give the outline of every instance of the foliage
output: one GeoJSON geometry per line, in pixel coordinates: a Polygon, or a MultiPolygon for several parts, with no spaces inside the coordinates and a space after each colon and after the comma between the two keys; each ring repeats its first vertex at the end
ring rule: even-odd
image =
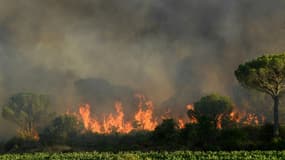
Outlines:
{"type": "Polygon", "coordinates": [[[279,99],[282,94],[284,94],[285,88],[285,53],[281,54],[275,54],[265,55],[252,60],[240,65],[235,72],[235,76],[242,86],[249,88],[255,89],[262,92],[266,93],[272,97],[274,101],[274,126],[273,130],[274,136],[279,136],[279,115],[278,117],[279,111],[278,112],[279,104],[279,99]]]}
{"type": "Polygon", "coordinates": [[[36,136],[37,132],[38,129],[45,125],[50,118],[52,114],[50,111],[50,99],[49,97],[45,95],[41,95],[30,93],[19,93],[10,97],[9,100],[5,106],[3,107],[2,114],[4,118],[11,121],[15,123],[20,127],[19,131],[19,135],[22,137],[32,138],[36,136]]]}
{"type": "Polygon", "coordinates": [[[97,150],[100,151],[116,151],[129,150],[127,151],[134,150],[141,150],[150,149],[153,145],[150,140],[151,134],[151,132],[145,131],[133,131],[132,133],[126,134],[113,133],[111,134],[96,134],[91,132],[87,132],[82,134],[72,141],[73,143],[73,147],[74,147],[80,150],[89,151],[97,150]]]}
{"type": "Polygon", "coordinates": [[[285,149],[285,127],[281,127],[280,137],[276,138],[272,138],[271,132],[273,127],[272,125],[258,126],[246,126],[235,128],[230,128],[216,129],[211,126],[195,124],[186,124],[185,128],[180,129],[173,127],[174,123],[170,120],[160,128],[164,128],[152,132],[146,131],[136,131],[126,134],[113,133],[111,134],[97,134],[89,132],[82,132],[76,129],[78,131],[70,131],[66,135],[66,129],[60,131],[64,133],[55,132],[52,135],[51,132],[45,132],[45,135],[40,134],[40,141],[36,141],[31,139],[26,139],[15,137],[6,142],[4,146],[5,152],[27,152],[42,151],[55,152],[78,151],[110,151],[114,152],[127,151],[149,151],[162,150],[166,151],[187,150],[210,150],[214,151],[226,150],[230,151],[237,150],[281,150],[285,149]]]}
{"type": "Polygon", "coordinates": [[[43,131],[41,135],[40,133],[40,139],[42,143],[47,144],[65,144],[69,142],[71,142],[72,138],[74,138],[84,130],[84,126],[82,122],[83,121],[78,120],[78,119],[76,116],[72,115],[64,115],[56,117],[43,131]]]}
{"type": "Polygon", "coordinates": [[[186,124],[184,128],[181,129],[180,134],[180,139],[185,146],[192,148],[198,143],[199,143],[197,137],[199,137],[197,129],[197,124],[186,124]]]}
{"type": "Polygon", "coordinates": [[[248,140],[247,137],[246,132],[243,131],[243,130],[236,128],[227,128],[222,130],[221,130],[219,135],[218,136],[218,146],[220,146],[220,149],[225,150],[231,150],[231,148],[235,148],[236,149],[241,150],[245,148],[244,146],[248,140]]]}
{"type": "Polygon", "coordinates": [[[188,110],[188,112],[187,112],[189,117],[195,117],[198,121],[198,123],[202,124],[202,123],[206,124],[207,122],[217,126],[218,121],[219,119],[222,120],[226,118],[232,110],[234,105],[233,104],[231,100],[228,97],[222,96],[216,94],[212,94],[210,95],[202,97],[199,101],[198,101],[194,103],[194,110],[188,110]]]}
{"type": "Polygon", "coordinates": [[[165,119],[161,124],[157,126],[153,132],[153,136],[152,137],[154,141],[155,142],[160,143],[160,144],[169,146],[177,144],[178,138],[178,125],[175,121],[174,119],[165,119]]]}
{"type": "Polygon", "coordinates": [[[285,54],[273,54],[269,55],[265,55],[251,61],[249,61],[244,64],[239,65],[238,69],[235,72],[236,77],[239,82],[245,87],[247,87],[255,89],[266,93],[272,96],[272,97],[277,96],[283,92],[285,88],[284,84],[285,76],[285,54]]]}
{"type": "Polygon", "coordinates": [[[285,151],[237,151],[229,152],[221,151],[217,152],[209,151],[205,152],[201,151],[183,151],[169,152],[163,151],[165,152],[120,152],[116,153],[108,152],[83,152],[61,153],[41,153],[27,154],[29,153],[23,154],[8,154],[0,155],[0,159],[6,160],[10,159],[19,160],[21,159],[30,160],[36,159],[41,160],[51,159],[55,160],[72,159],[83,159],[106,160],[114,159],[121,160],[138,160],[142,159],[157,160],[165,159],[180,160],[189,160],[187,159],[196,160],[210,159],[213,160],[226,159],[230,160],[239,159],[259,159],[263,160],[280,159],[285,159],[285,151]]]}
{"type": "Polygon", "coordinates": [[[37,140],[33,139],[28,139],[21,137],[14,137],[12,138],[6,142],[3,149],[6,152],[28,152],[35,151],[40,148],[40,145],[37,140]]]}

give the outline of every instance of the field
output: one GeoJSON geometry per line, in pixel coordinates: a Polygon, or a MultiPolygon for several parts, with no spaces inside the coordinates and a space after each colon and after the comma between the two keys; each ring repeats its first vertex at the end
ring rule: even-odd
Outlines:
{"type": "Polygon", "coordinates": [[[83,160],[125,160],[159,160],[163,159],[170,160],[187,160],[191,159],[195,160],[206,159],[216,160],[225,159],[229,160],[233,159],[248,160],[252,159],[263,160],[270,160],[285,159],[285,151],[243,151],[223,152],[225,151],[213,152],[209,151],[205,152],[195,151],[196,152],[188,151],[179,151],[175,152],[121,152],[117,153],[101,152],[85,152],[63,153],[36,153],[12,154],[8,154],[0,155],[0,160],[18,160],[22,159],[29,160],[62,160],[66,159],[83,160]]]}

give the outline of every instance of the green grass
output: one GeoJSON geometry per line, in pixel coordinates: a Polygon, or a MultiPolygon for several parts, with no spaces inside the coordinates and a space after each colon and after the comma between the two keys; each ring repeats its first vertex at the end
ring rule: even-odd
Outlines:
{"type": "Polygon", "coordinates": [[[0,160],[60,160],[70,159],[75,160],[141,160],[139,159],[146,160],[191,160],[191,159],[195,160],[206,159],[217,160],[224,159],[229,160],[233,159],[248,160],[252,159],[263,160],[270,160],[285,159],[285,151],[243,151],[223,152],[225,151],[213,152],[209,151],[207,152],[193,151],[195,152],[189,151],[179,151],[175,152],[122,152],[118,153],[100,152],[87,152],[59,153],[35,153],[13,154],[8,154],[0,155],[0,160]]]}

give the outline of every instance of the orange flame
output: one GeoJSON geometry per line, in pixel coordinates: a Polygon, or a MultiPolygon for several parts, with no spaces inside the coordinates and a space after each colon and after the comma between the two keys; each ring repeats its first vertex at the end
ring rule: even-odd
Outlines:
{"type": "Polygon", "coordinates": [[[20,130],[17,130],[19,136],[25,139],[31,139],[37,141],[39,141],[40,138],[38,132],[34,129],[28,130],[24,130],[18,129],[20,130]]]}
{"type": "MultiPolygon", "coordinates": [[[[90,105],[86,104],[79,107],[79,112],[77,116],[82,119],[85,129],[95,133],[108,134],[114,132],[124,133],[128,133],[134,130],[144,130],[153,131],[162,120],[166,118],[170,118],[170,109],[164,115],[159,118],[154,118],[154,112],[153,108],[154,108],[153,102],[149,100],[143,95],[138,94],[134,96],[138,99],[138,109],[131,118],[134,118],[126,122],[125,115],[123,111],[123,106],[121,102],[116,102],[114,106],[116,113],[114,114],[111,113],[103,117],[103,120],[99,121],[96,117],[92,117],[90,109],[90,105]]],[[[257,125],[265,122],[265,118],[263,115],[260,120],[256,114],[236,111],[234,111],[229,114],[230,120],[238,124],[247,125],[257,125]]],[[[180,129],[185,127],[187,123],[195,124],[199,122],[195,116],[189,117],[186,114],[183,116],[180,115],[177,119],[177,124],[180,129]]],[[[218,116],[217,121],[216,127],[220,129],[222,128],[222,122],[223,114],[218,116]]],[[[190,104],[185,107],[187,108],[185,109],[195,111],[194,105],[190,104]]]]}
{"type": "Polygon", "coordinates": [[[185,128],[186,122],[184,119],[180,118],[178,120],[178,126],[180,129],[185,128]]]}
{"type": "Polygon", "coordinates": [[[125,133],[129,133],[133,128],[131,124],[129,122],[125,123],[124,122],[124,114],[122,111],[122,104],[119,102],[118,101],[115,105],[115,110],[116,108],[117,115],[110,114],[105,118],[104,119],[103,123],[101,123],[97,120],[95,118],[91,118],[90,115],[90,106],[87,104],[79,107],[79,113],[81,117],[85,128],[93,132],[100,133],[110,133],[116,131],[116,132],[125,133]]]}
{"type": "MultiPolygon", "coordinates": [[[[245,125],[257,125],[264,124],[265,120],[265,118],[262,114],[260,118],[259,118],[257,114],[252,113],[248,113],[244,111],[240,112],[240,111],[235,110],[229,114],[230,118],[230,120],[236,123],[236,124],[245,125]]],[[[221,115],[218,115],[216,124],[216,128],[221,129],[222,129],[222,121],[224,114],[219,114],[221,115]]],[[[189,123],[198,123],[198,121],[193,115],[188,122],[189,123]]],[[[195,109],[193,105],[191,104],[190,104],[186,106],[187,110],[191,110],[194,111],[195,109]]]]}
{"type": "Polygon", "coordinates": [[[222,122],[223,114],[220,114],[217,119],[217,121],[216,128],[221,129],[222,129],[222,122]]]}
{"type": "Polygon", "coordinates": [[[111,114],[110,113],[106,119],[104,119],[103,125],[104,133],[110,133],[114,131],[116,131],[122,133],[128,133],[133,129],[131,124],[129,122],[125,123],[124,122],[124,114],[122,110],[122,104],[120,102],[116,102],[115,107],[117,114],[118,115],[114,116],[111,114]]]}
{"type": "Polygon", "coordinates": [[[93,132],[100,133],[108,134],[114,132],[124,133],[128,133],[135,129],[140,130],[147,130],[151,131],[155,129],[158,124],[158,121],[153,118],[153,105],[152,101],[150,101],[146,100],[145,96],[139,94],[135,96],[139,99],[138,110],[134,116],[134,120],[125,122],[124,117],[125,116],[123,110],[122,104],[121,102],[117,102],[115,103],[116,115],[114,115],[110,113],[108,116],[104,117],[102,122],[98,121],[96,118],[92,118],[90,114],[91,114],[90,109],[90,105],[86,104],[79,107],[79,116],[82,120],[85,128],[93,132]],[[134,123],[136,123],[136,127],[133,126],[134,123]]]}
{"type": "Polygon", "coordinates": [[[134,118],[138,125],[140,129],[145,130],[150,130],[150,131],[154,130],[158,123],[153,118],[153,105],[152,101],[145,101],[145,97],[142,95],[137,94],[136,96],[139,100],[138,110],[135,115],[134,118]],[[144,104],[146,107],[146,109],[144,111],[143,108],[144,104]]]}
{"type": "MultiPolygon", "coordinates": [[[[198,123],[198,121],[196,117],[192,116],[188,118],[190,119],[189,122],[189,123],[193,124],[198,123]]],[[[189,110],[190,110],[194,111],[195,109],[194,110],[194,105],[192,104],[188,104],[187,106],[186,104],[186,109],[189,110]]]]}
{"type": "Polygon", "coordinates": [[[230,119],[235,122],[242,125],[257,125],[264,124],[265,120],[265,118],[262,114],[260,119],[257,114],[252,113],[248,113],[244,111],[240,112],[241,111],[234,111],[230,113],[230,119]]]}
{"type": "Polygon", "coordinates": [[[187,110],[194,110],[194,106],[191,104],[189,104],[186,106],[187,110]]]}
{"type": "Polygon", "coordinates": [[[89,104],[85,104],[85,105],[79,107],[79,113],[81,117],[85,128],[92,131],[92,132],[96,132],[101,133],[101,126],[97,120],[90,117],[90,106],[89,104]]]}

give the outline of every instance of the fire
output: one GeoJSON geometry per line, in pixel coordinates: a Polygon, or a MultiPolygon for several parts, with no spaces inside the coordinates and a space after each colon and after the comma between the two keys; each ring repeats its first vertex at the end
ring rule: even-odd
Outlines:
{"type": "Polygon", "coordinates": [[[185,128],[186,121],[184,119],[180,118],[178,120],[178,126],[181,130],[181,128],[185,128]]]}
{"type": "Polygon", "coordinates": [[[257,114],[252,113],[248,113],[244,111],[234,111],[230,113],[230,119],[235,122],[242,125],[257,125],[264,124],[265,120],[265,118],[262,114],[260,119],[257,114]]]}
{"type": "Polygon", "coordinates": [[[103,127],[104,131],[102,132],[106,133],[110,133],[114,131],[114,130],[121,133],[128,133],[133,129],[131,123],[129,122],[124,123],[124,114],[122,110],[122,104],[120,102],[116,102],[115,107],[117,114],[115,116],[111,114],[108,115],[107,118],[104,118],[103,127]]]}
{"type": "Polygon", "coordinates": [[[79,116],[82,120],[85,128],[93,132],[107,134],[114,132],[124,133],[128,133],[135,129],[138,130],[144,130],[153,131],[156,127],[158,124],[158,120],[154,119],[153,112],[153,103],[145,98],[145,96],[137,94],[136,96],[139,100],[137,112],[133,115],[133,120],[129,121],[125,121],[125,115],[123,111],[123,107],[121,102],[116,102],[115,105],[116,114],[114,115],[111,113],[104,117],[102,122],[100,121],[95,118],[91,117],[90,105],[86,104],[79,107],[79,116]]]}
{"type": "MultiPolygon", "coordinates": [[[[138,100],[137,110],[132,117],[126,117],[132,119],[126,120],[125,114],[123,110],[123,106],[121,102],[116,102],[114,106],[115,110],[115,114],[111,113],[106,116],[102,116],[102,120],[98,120],[93,114],[91,116],[91,108],[89,104],[81,105],[79,108],[79,113],[76,114],[83,122],[85,129],[95,133],[108,134],[114,132],[124,133],[128,133],[134,130],[142,130],[153,131],[163,119],[172,118],[168,115],[170,115],[170,110],[168,110],[158,118],[154,116],[154,107],[153,102],[149,100],[143,95],[139,94],[135,95],[138,100]]],[[[241,112],[235,110],[229,114],[229,119],[237,124],[244,125],[256,125],[264,123],[265,119],[263,115],[260,119],[256,114],[251,113],[241,112]]],[[[195,115],[188,117],[185,110],[185,115],[183,116],[180,115],[177,119],[177,124],[180,129],[185,127],[187,123],[193,124],[199,122],[195,116],[195,115]]],[[[217,117],[217,122],[216,127],[220,129],[222,128],[222,120],[224,116],[223,113],[217,117]]],[[[194,105],[190,104],[185,106],[187,110],[195,111],[194,105]]]]}
{"type": "MultiPolygon", "coordinates": [[[[194,124],[199,122],[198,121],[196,117],[194,116],[193,116],[189,117],[189,119],[188,123],[194,124]]],[[[186,105],[186,107],[187,111],[192,110],[190,111],[195,111],[194,106],[193,104],[190,104],[186,105]]]]}
{"type": "Polygon", "coordinates": [[[157,121],[153,119],[153,105],[152,101],[147,101],[144,103],[143,103],[145,100],[145,97],[142,95],[136,95],[136,96],[139,100],[138,110],[135,115],[134,118],[138,125],[140,129],[145,130],[150,130],[150,131],[154,130],[158,123],[157,121]],[[146,106],[146,109],[144,111],[143,108],[144,104],[146,106]]]}
{"type": "Polygon", "coordinates": [[[101,133],[101,127],[98,121],[97,120],[90,117],[90,106],[89,104],[85,104],[85,105],[79,107],[79,113],[81,117],[85,128],[92,131],[92,132],[96,132],[101,133]]]}
{"type": "MultiPolygon", "coordinates": [[[[229,116],[231,121],[239,125],[257,125],[264,124],[265,120],[265,118],[262,114],[260,118],[259,117],[257,114],[252,113],[248,113],[244,111],[237,111],[236,109],[230,113],[229,116]]],[[[217,115],[216,128],[221,129],[222,129],[222,121],[224,116],[226,116],[223,114],[217,115]]],[[[189,121],[187,122],[190,123],[198,123],[198,120],[193,116],[191,116],[189,121]]],[[[190,110],[195,111],[194,105],[190,104],[186,106],[187,110],[190,110]]],[[[178,122],[180,126],[184,126],[183,123],[178,121],[178,122]]]]}
{"type": "MultiPolygon", "coordinates": [[[[265,118],[262,114],[261,119],[256,114],[252,113],[248,113],[244,111],[240,112],[241,111],[234,111],[229,114],[230,118],[230,120],[236,124],[241,125],[257,125],[264,124],[265,120],[265,118]]],[[[222,129],[222,120],[223,114],[220,114],[217,119],[217,123],[216,127],[219,129],[222,129]]]]}
{"type": "Polygon", "coordinates": [[[189,104],[186,106],[187,110],[194,110],[194,106],[191,104],[189,104]]]}
{"type": "Polygon", "coordinates": [[[79,107],[79,111],[80,117],[81,117],[85,128],[93,132],[100,133],[110,133],[114,131],[114,130],[121,133],[129,133],[133,128],[131,124],[132,123],[126,122],[125,124],[124,119],[124,114],[122,110],[122,105],[120,102],[116,102],[115,105],[116,113],[118,114],[114,115],[110,113],[107,117],[104,118],[104,119],[102,123],[101,123],[97,120],[94,118],[90,117],[90,105],[86,104],[79,107]]]}
{"type": "Polygon", "coordinates": [[[29,130],[31,131],[25,130],[19,130],[17,131],[19,136],[25,139],[31,139],[37,141],[40,139],[38,132],[34,129],[29,130]]]}
{"type": "Polygon", "coordinates": [[[222,122],[223,114],[220,114],[217,119],[217,121],[216,128],[221,129],[222,127],[222,122]]]}

